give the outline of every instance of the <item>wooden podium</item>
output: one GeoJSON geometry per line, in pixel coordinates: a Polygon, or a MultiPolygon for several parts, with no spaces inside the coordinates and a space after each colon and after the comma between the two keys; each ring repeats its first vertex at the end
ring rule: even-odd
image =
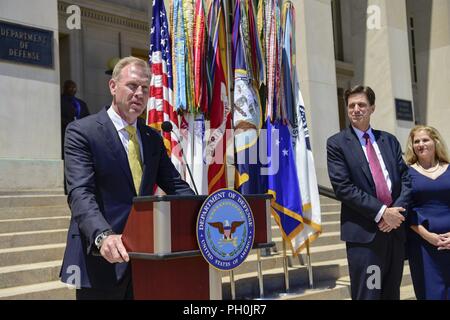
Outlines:
{"type": "MultiPolygon", "coordinates": [[[[135,198],[122,237],[123,242],[130,256],[132,271],[134,298],[138,300],[148,299],[201,300],[222,300],[221,271],[210,266],[204,259],[199,250],[196,237],[196,226],[198,213],[207,196],[150,196],[135,198]]],[[[251,208],[254,216],[255,228],[254,248],[267,246],[271,241],[270,202],[271,195],[250,195],[245,197],[251,208]]]]}

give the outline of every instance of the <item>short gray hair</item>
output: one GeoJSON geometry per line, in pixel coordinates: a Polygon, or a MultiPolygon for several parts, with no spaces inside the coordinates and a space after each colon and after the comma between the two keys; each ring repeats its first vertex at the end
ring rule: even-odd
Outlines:
{"type": "Polygon", "coordinates": [[[115,66],[112,75],[112,79],[117,80],[119,80],[121,72],[126,66],[133,64],[133,65],[137,65],[143,68],[144,72],[147,74],[149,79],[151,75],[150,68],[147,62],[139,58],[131,56],[129,56],[119,60],[115,66]]]}

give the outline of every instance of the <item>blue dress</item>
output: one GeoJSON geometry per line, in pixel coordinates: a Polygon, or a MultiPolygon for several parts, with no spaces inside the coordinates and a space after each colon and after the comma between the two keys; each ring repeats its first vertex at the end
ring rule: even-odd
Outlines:
{"type": "Polygon", "coordinates": [[[417,299],[430,299],[435,300],[446,299],[450,299],[450,250],[444,250],[438,251],[436,247],[432,245],[422,238],[408,226],[413,225],[423,225],[427,230],[438,234],[450,232],[450,166],[448,166],[445,172],[434,180],[423,175],[414,169],[410,167],[409,171],[412,181],[412,203],[408,214],[407,251],[413,284],[417,299]]]}

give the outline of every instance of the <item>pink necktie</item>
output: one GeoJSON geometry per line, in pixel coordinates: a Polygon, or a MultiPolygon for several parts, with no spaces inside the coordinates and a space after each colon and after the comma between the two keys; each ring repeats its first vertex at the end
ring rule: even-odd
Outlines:
{"type": "Polygon", "coordinates": [[[368,133],[364,133],[363,137],[366,141],[366,150],[370,168],[372,175],[373,179],[375,183],[377,198],[382,202],[389,207],[392,203],[392,198],[386,181],[378,158],[369,136],[368,133]]]}

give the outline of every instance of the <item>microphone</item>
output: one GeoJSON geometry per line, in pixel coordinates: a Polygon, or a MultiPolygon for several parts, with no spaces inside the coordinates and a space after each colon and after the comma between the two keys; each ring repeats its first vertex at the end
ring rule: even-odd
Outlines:
{"type": "Polygon", "coordinates": [[[173,128],[173,126],[170,121],[164,121],[161,125],[161,129],[165,132],[169,133],[172,132],[173,128]]]}
{"type": "Polygon", "coordinates": [[[195,190],[196,195],[199,195],[196,185],[194,180],[188,163],[185,157],[183,147],[178,136],[174,130],[173,132],[173,126],[170,121],[165,121],[161,124],[161,128],[164,132],[169,133],[174,133],[178,141],[177,141],[180,146],[182,153],[183,160],[185,161],[187,169],[195,190]]]}

